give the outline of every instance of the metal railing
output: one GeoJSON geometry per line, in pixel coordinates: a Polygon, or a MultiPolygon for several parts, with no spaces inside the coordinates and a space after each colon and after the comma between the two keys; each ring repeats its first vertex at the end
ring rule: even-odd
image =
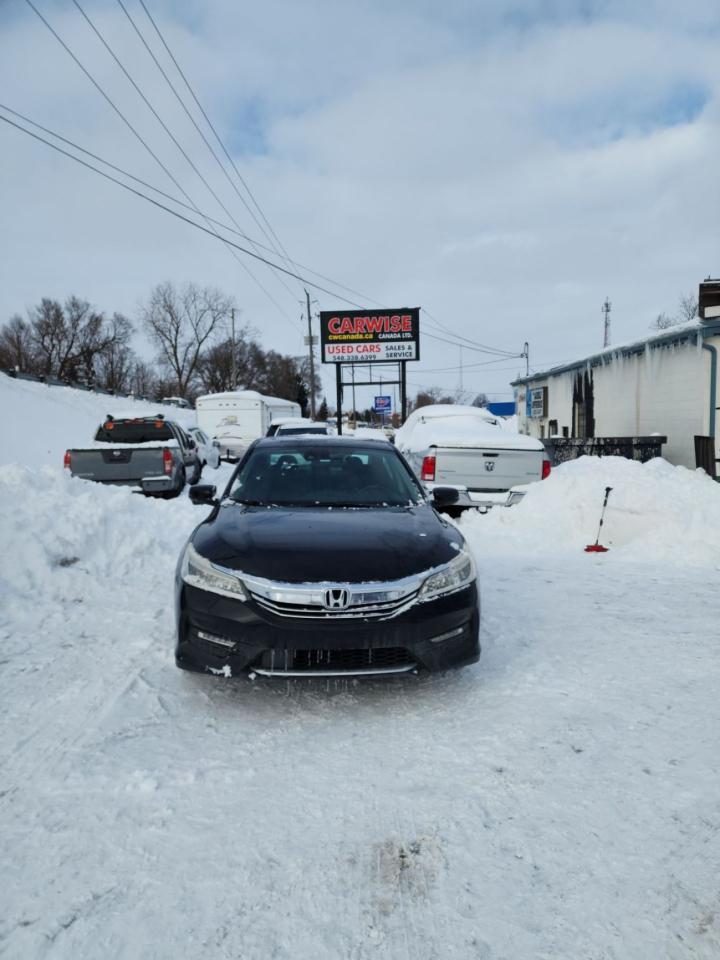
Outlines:
{"type": "Polygon", "coordinates": [[[667,442],[667,436],[654,435],[646,436],[578,438],[572,437],[558,437],[544,438],[542,441],[550,457],[551,463],[554,465],[583,456],[617,456],[643,462],[662,456],[662,445],[667,442]]]}

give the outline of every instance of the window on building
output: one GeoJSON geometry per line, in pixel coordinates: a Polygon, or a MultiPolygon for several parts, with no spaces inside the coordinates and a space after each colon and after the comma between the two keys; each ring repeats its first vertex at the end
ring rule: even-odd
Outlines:
{"type": "Polygon", "coordinates": [[[553,436],[557,435],[558,431],[558,420],[550,420],[548,430],[549,436],[553,436]]]}

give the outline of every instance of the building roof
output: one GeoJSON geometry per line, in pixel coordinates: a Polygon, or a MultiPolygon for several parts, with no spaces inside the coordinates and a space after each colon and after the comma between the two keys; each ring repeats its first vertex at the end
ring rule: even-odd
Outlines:
{"type": "Polygon", "coordinates": [[[555,376],[571,370],[601,365],[606,362],[611,362],[616,355],[628,356],[644,352],[646,348],[654,349],[663,346],[690,341],[696,341],[698,337],[704,339],[709,336],[720,335],[720,320],[708,321],[694,320],[686,323],[678,324],[652,335],[617,345],[613,345],[582,359],[555,366],[512,381],[513,386],[525,384],[555,376]]]}

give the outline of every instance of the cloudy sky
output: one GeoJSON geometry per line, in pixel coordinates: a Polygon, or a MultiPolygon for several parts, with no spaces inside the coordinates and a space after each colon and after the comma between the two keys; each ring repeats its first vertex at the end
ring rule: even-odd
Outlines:
{"type": "MultiPolygon", "coordinates": [[[[293,259],[363,294],[348,298],[367,305],[420,306],[427,310],[421,360],[409,369],[410,384],[457,388],[462,360],[464,388],[509,398],[509,381],[525,363],[453,345],[449,332],[515,354],[529,341],[533,369],[582,356],[602,346],[602,301],[611,297],[614,343],[644,335],[658,311],[674,312],[680,294],[695,291],[700,278],[720,274],[720,129],[720,10],[716,0],[446,0],[303,0],[175,2],[145,1],[272,227],[293,259]]],[[[252,278],[221,243],[142,201],[3,123],[0,127],[0,197],[3,212],[0,320],[24,311],[43,296],[62,298],[74,293],[133,317],[154,283],[167,279],[217,285],[232,295],[266,347],[301,354],[301,286],[240,255],[252,278]]],[[[269,245],[238,196],[245,191],[223,174],[153,63],[117,0],[78,0],[219,199],[220,205],[121,72],[72,0],[32,0],[153,151],[151,156],[24,0],[5,0],[0,6],[0,90],[3,103],[225,223],[269,245]]],[[[122,1],[174,82],[181,84],[138,0],[122,1]]],[[[338,307],[335,296],[315,291],[316,310],[338,307]]]]}

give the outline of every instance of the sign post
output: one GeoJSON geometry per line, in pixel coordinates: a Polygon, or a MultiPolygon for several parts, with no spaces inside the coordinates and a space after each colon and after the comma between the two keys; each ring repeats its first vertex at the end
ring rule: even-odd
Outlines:
{"type": "MultiPolygon", "coordinates": [[[[359,364],[396,364],[399,369],[399,379],[394,381],[383,380],[388,384],[400,383],[401,416],[404,423],[407,414],[406,363],[420,359],[419,325],[419,307],[388,310],[322,311],[320,317],[321,362],[334,363],[336,368],[337,414],[338,435],[342,433],[343,366],[359,364]]],[[[384,422],[385,414],[392,412],[392,397],[383,395],[375,397],[375,412],[381,413],[384,422]]],[[[355,381],[353,366],[353,385],[377,385],[371,378],[366,382],[355,381]]]]}

